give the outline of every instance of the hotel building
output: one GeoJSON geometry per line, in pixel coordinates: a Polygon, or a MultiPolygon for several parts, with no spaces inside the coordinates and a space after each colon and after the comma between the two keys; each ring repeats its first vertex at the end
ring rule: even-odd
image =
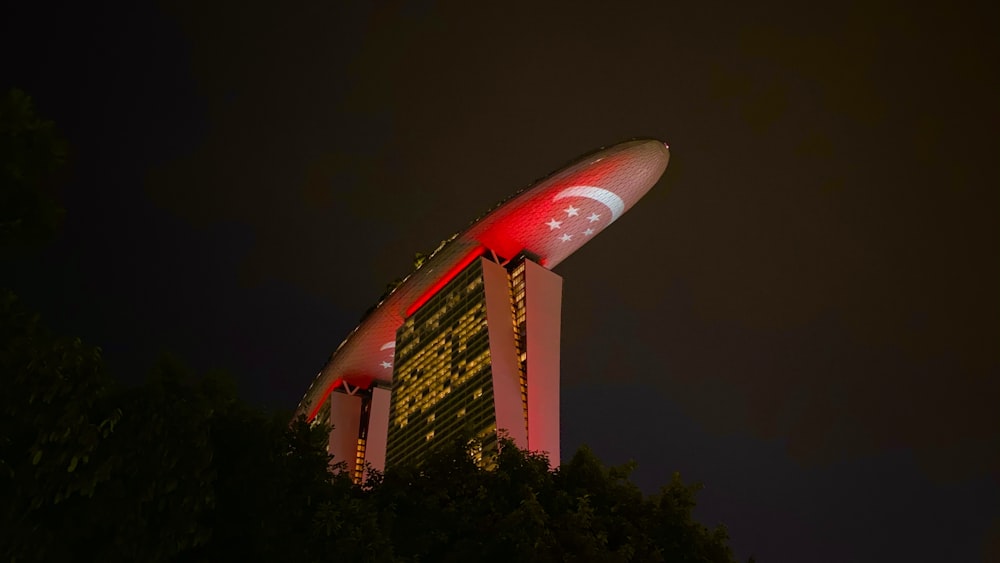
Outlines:
{"type": "Polygon", "coordinates": [[[498,431],[503,430],[519,447],[548,453],[551,466],[559,465],[559,356],[562,279],[550,270],[630,209],[659,180],[669,161],[668,146],[652,139],[625,142],[587,155],[505,201],[446,242],[372,310],[337,349],[311,384],[297,410],[311,420],[332,424],[328,447],[336,462],[345,461],[357,480],[366,464],[380,471],[401,463],[418,463],[435,444],[460,437],[476,439],[477,455],[484,466],[492,466],[498,431]]]}

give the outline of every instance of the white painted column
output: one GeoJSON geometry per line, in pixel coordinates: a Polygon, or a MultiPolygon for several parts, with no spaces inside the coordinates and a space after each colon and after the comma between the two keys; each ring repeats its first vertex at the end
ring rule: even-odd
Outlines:
{"type": "Polygon", "coordinates": [[[484,288],[486,297],[487,317],[497,430],[504,430],[519,448],[526,449],[529,445],[521,397],[518,367],[518,359],[510,297],[510,289],[506,270],[502,266],[480,257],[483,268],[484,288]]]}
{"type": "Polygon", "coordinates": [[[362,406],[361,397],[349,395],[338,390],[334,390],[329,396],[330,420],[332,427],[329,438],[329,452],[334,456],[333,463],[347,461],[347,471],[353,471],[356,457],[360,426],[360,419],[362,406]]]}
{"type": "Polygon", "coordinates": [[[560,463],[560,353],[562,277],[533,262],[525,260],[525,312],[527,365],[528,449],[547,453],[551,467],[558,467],[560,463]]]}

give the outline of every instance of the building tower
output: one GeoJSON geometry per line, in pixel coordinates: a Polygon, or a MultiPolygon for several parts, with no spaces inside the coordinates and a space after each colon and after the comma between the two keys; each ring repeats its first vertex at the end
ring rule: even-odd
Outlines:
{"type": "Polygon", "coordinates": [[[481,445],[480,459],[487,467],[495,450],[497,431],[502,429],[519,447],[547,453],[553,465],[558,465],[559,385],[559,324],[562,278],[522,255],[509,262],[498,263],[484,256],[472,262],[401,325],[397,333],[386,462],[390,466],[402,462],[419,462],[430,444],[463,436],[478,438],[481,445]]]}
{"type": "Polygon", "coordinates": [[[381,470],[402,463],[419,463],[432,445],[461,436],[478,438],[482,464],[490,467],[500,429],[520,447],[547,453],[553,466],[559,465],[559,356],[562,279],[550,270],[603,230],[634,205],[661,177],[669,160],[668,146],[656,140],[635,140],[589,154],[501,203],[465,230],[443,242],[433,254],[376,305],[331,356],[311,384],[296,412],[309,420],[331,423],[329,450],[336,462],[345,462],[355,479],[361,479],[365,465],[381,470]]]}

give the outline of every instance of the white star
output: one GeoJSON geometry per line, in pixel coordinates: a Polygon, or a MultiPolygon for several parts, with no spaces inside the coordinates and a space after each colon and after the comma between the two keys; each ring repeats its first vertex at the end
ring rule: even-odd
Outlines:
{"type": "Polygon", "coordinates": [[[596,213],[592,213],[588,218],[590,222],[594,222],[599,220],[600,219],[600,215],[596,213]]]}
{"type": "Polygon", "coordinates": [[[566,234],[564,234],[560,237],[559,237],[562,242],[567,242],[571,240],[572,239],[572,235],[566,234]]]}
{"type": "Polygon", "coordinates": [[[571,205],[566,209],[564,210],[567,214],[568,217],[578,216],[578,213],[579,209],[574,207],[571,205]]]}
{"type": "Polygon", "coordinates": [[[545,224],[549,226],[550,230],[550,231],[561,227],[561,221],[558,221],[553,218],[550,222],[549,222],[545,224]]]}
{"type": "Polygon", "coordinates": [[[589,228],[585,230],[584,233],[585,236],[589,236],[593,234],[594,232],[595,231],[591,228],[589,228]]]}
{"type": "Polygon", "coordinates": [[[382,367],[387,369],[392,367],[392,362],[382,361],[381,364],[382,367]]]}

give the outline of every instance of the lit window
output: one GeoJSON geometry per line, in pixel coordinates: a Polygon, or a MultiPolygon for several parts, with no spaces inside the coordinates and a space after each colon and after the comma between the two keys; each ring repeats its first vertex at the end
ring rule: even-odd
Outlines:
{"type": "Polygon", "coordinates": [[[432,430],[426,434],[425,440],[427,441],[431,440],[434,436],[434,431],[432,430]]]}

